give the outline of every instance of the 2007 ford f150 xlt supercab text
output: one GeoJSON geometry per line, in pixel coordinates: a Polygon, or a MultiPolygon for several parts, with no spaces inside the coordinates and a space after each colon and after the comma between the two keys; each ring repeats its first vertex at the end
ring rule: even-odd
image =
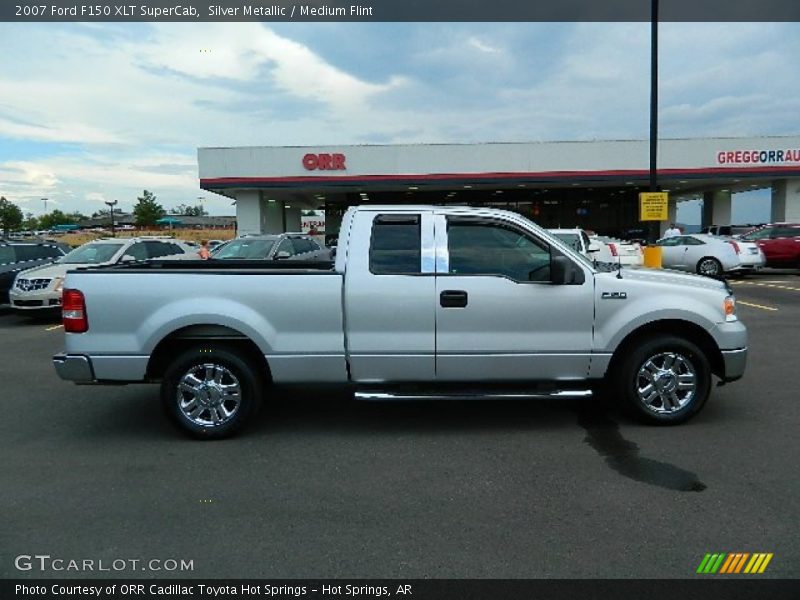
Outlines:
{"type": "Polygon", "coordinates": [[[725,282],[694,275],[637,268],[619,270],[597,266],[519,214],[492,209],[401,206],[361,206],[344,214],[335,263],[283,263],[208,261],[160,261],[69,272],[64,283],[63,306],[67,350],[53,358],[60,377],[80,383],[160,382],[163,402],[174,421],[191,434],[204,438],[223,437],[241,428],[275,384],[343,384],[353,387],[357,397],[378,399],[488,397],[584,397],[600,389],[650,422],[668,424],[684,422],[701,409],[710,393],[713,374],[724,382],[740,379],[746,366],[747,331],[735,314],[735,302],[725,282]]]}

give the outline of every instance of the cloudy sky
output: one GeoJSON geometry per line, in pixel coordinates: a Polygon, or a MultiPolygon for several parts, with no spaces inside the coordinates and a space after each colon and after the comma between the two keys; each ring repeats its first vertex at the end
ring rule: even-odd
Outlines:
{"type": "MultiPolygon", "coordinates": [[[[211,214],[232,214],[230,201],[198,189],[196,148],[202,146],[519,141],[647,138],[649,87],[649,24],[342,23],[122,24],[4,24],[0,24],[0,194],[21,205],[24,211],[41,214],[46,196],[49,208],[90,213],[103,207],[103,200],[119,199],[121,209],[129,210],[144,187],[155,192],[165,207],[194,203],[202,195],[211,214]]],[[[662,24],[661,29],[660,131],[663,137],[788,135],[800,132],[800,24],[742,24],[662,24]]]]}

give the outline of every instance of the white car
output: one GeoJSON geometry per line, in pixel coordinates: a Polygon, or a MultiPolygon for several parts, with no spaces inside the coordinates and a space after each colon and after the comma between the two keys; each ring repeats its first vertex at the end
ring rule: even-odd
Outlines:
{"type": "Polygon", "coordinates": [[[599,262],[605,262],[624,265],[625,266],[642,266],[644,262],[642,249],[639,243],[602,236],[591,236],[589,240],[598,242],[601,246],[594,259],[599,262]]]}
{"type": "Polygon", "coordinates": [[[578,227],[573,229],[548,229],[547,231],[566,244],[591,260],[595,260],[597,253],[601,251],[601,244],[596,241],[592,241],[586,232],[578,227]]]}
{"type": "Polygon", "coordinates": [[[746,248],[747,252],[743,255],[743,244],[736,240],[705,234],[690,234],[669,237],[658,240],[655,245],[662,247],[662,267],[693,272],[712,277],[720,277],[727,273],[743,272],[755,268],[749,263],[743,263],[742,257],[748,258],[750,247],[746,248]]]}
{"type": "Polygon", "coordinates": [[[109,265],[126,262],[132,262],[170,255],[194,252],[182,242],[166,237],[138,237],[136,238],[102,238],[83,245],[67,254],[54,263],[22,271],[17,275],[9,294],[10,303],[13,308],[22,311],[47,311],[60,310],[62,283],[67,271],[79,267],[109,265]]]}
{"type": "Polygon", "coordinates": [[[766,265],[766,257],[763,251],[756,242],[747,241],[729,236],[718,236],[732,245],[737,252],[741,265],[739,272],[754,272],[759,270],[766,265]]]}

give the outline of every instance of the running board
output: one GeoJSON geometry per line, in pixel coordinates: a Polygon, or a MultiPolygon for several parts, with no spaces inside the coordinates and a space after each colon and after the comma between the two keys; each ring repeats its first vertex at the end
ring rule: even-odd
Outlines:
{"type": "Polygon", "coordinates": [[[377,401],[439,400],[474,400],[497,399],[505,400],[528,399],[563,399],[590,398],[594,393],[590,390],[561,390],[526,392],[510,392],[506,391],[494,393],[490,391],[472,393],[468,392],[428,393],[381,392],[377,391],[355,391],[356,400],[377,401]]]}

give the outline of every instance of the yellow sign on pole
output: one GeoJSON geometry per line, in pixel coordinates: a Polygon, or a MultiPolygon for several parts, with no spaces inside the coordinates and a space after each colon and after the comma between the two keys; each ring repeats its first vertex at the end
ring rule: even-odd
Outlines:
{"type": "Polygon", "coordinates": [[[640,221],[664,221],[668,220],[668,192],[639,192],[640,208],[640,221]]]}

